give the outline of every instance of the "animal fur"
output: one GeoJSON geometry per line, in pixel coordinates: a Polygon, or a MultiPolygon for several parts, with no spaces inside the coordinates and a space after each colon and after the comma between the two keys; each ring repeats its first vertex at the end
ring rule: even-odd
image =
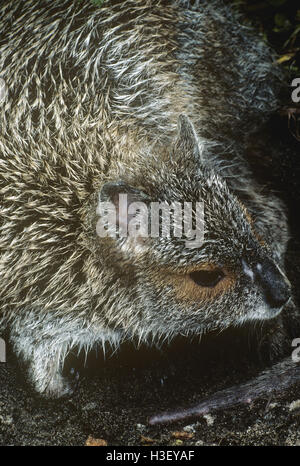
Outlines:
{"type": "Polygon", "coordinates": [[[0,7],[0,75],[7,91],[0,105],[0,171],[1,221],[0,244],[1,303],[0,320],[2,327],[8,328],[15,352],[29,364],[29,376],[36,389],[48,396],[59,396],[70,393],[70,386],[61,374],[65,356],[75,345],[88,351],[95,344],[117,346],[127,338],[155,344],[179,334],[191,335],[273,317],[279,330],[270,344],[276,353],[281,350],[284,333],[279,313],[283,306],[272,307],[265,297],[263,281],[273,280],[288,302],[291,290],[284,271],[284,256],[289,236],[285,208],[282,202],[255,182],[245,156],[250,137],[277,107],[282,78],[272,54],[260,37],[239,22],[239,18],[219,1],[109,0],[100,9],[87,0],[19,0],[14,2],[3,0],[0,7]],[[205,242],[202,248],[189,250],[179,238],[148,238],[140,242],[127,238],[100,238],[96,232],[98,199],[112,200],[120,192],[134,194],[135,200],[158,201],[203,201],[205,208],[205,242]],[[204,264],[221,268],[229,278],[212,288],[200,289],[190,277],[193,271],[203,268],[204,264]],[[258,280],[258,263],[263,272],[258,280]]]}

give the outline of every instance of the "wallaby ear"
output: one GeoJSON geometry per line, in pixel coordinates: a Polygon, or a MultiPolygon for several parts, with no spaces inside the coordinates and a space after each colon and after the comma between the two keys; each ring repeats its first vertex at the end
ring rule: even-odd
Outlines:
{"type": "Polygon", "coordinates": [[[138,241],[148,236],[148,232],[149,214],[148,205],[150,201],[149,196],[139,189],[133,187],[122,181],[108,182],[103,185],[99,193],[97,209],[97,213],[99,217],[97,224],[97,234],[102,237],[107,236],[125,238],[130,237],[138,241]]]}
{"type": "Polygon", "coordinates": [[[138,202],[144,202],[149,201],[149,197],[142,189],[138,189],[131,186],[123,181],[115,181],[113,182],[108,182],[103,185],[100,191],[99,195],[99,199],[104,202],[107,201],[114,203],[116,207],[119,200],[119,195],[126,194],[129,203],[138,202]]]}
{"type": "Polygon", "coordinates": [[[201,153],[198,138],[194,127],[192,122],[187,116],[182,114],[178,119],[178,130],[177,137],[173,146],[172,158],[176,160],[189,161],[201,160],[201,153]]]}

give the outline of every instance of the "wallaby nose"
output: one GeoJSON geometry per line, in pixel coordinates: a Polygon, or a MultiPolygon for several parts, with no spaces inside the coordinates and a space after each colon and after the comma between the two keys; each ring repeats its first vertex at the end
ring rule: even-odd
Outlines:
{"type": "Polygon", "coordinates": [[[256,283],[260,285],[263,291],[266,303],[272,308],[279,308],[286,304],[290,297],[290,287],[287,280],[276,264],[269,259],[265,259],[264,261],[256,265],[256,269],[254,274],[256,283]]]}

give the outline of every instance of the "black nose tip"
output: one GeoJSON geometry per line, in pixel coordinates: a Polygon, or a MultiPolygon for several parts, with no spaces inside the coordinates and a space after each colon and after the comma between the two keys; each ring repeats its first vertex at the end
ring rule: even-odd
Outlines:
{"type": "Polygon", "coordinates": [[[271,308],[279,308],[285,305],[289,299],[290,297],[290,293],[285,289],[277,289],[270,292],[269,290],[265,290],[265,297],[267,304],[269,304],[271,308]]]}
{"type": "Polygon", "coordinates": [[[255,276],[257,283],[259,283],[263,291],[266,303],[272,308],[278,309],[286,304],[290,297],[290,288],[284,276],[277,266],[270,260],[266,260],[257,266],[255,276]]]}

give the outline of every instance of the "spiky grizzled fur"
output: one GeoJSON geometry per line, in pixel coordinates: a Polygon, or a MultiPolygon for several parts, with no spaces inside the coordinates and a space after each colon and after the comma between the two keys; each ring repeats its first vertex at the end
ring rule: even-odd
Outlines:
{"type": "MultiPolygon", "coordinates": [[[[87,350],[95,344],[117,345],[126,338],[155,343],[179,334],[197,334],[246,322],[268,319],[278,314],[289,297],[289,285],[284,275],[284,257],[288,236],[285,208],[275,196],[264,192],[253,180],[244,156],[250,132],[255,131],[276,107],[280,76],[267,47],[234,17],[231,11],[218,2],[158,1],[146,0],[110,1],[100,8],[80,0],[4,1],[0,8],[0,75],[8,89],[0,106],[1,252],[1,323],[8,327],[16,353],[29,363],[29,374],[37,390],[49,396],[58,396],[70,392],[69,384],[60,376],[65,356],[75,345],[87,350]],[[177,238],[120,239],[100,238],[96,233],[98,198],[113,201],[119,192],[134,193],[135,200],[204,201],[206,234],[203,248],[189,249],[177,238]],[[216,270],[221,270],[224,276],[215,286],[203,286],[193,279],[193,272],[216,270]]],[[[279,336],[274,343],[277,348],[282,340],[279,336]]]]}

